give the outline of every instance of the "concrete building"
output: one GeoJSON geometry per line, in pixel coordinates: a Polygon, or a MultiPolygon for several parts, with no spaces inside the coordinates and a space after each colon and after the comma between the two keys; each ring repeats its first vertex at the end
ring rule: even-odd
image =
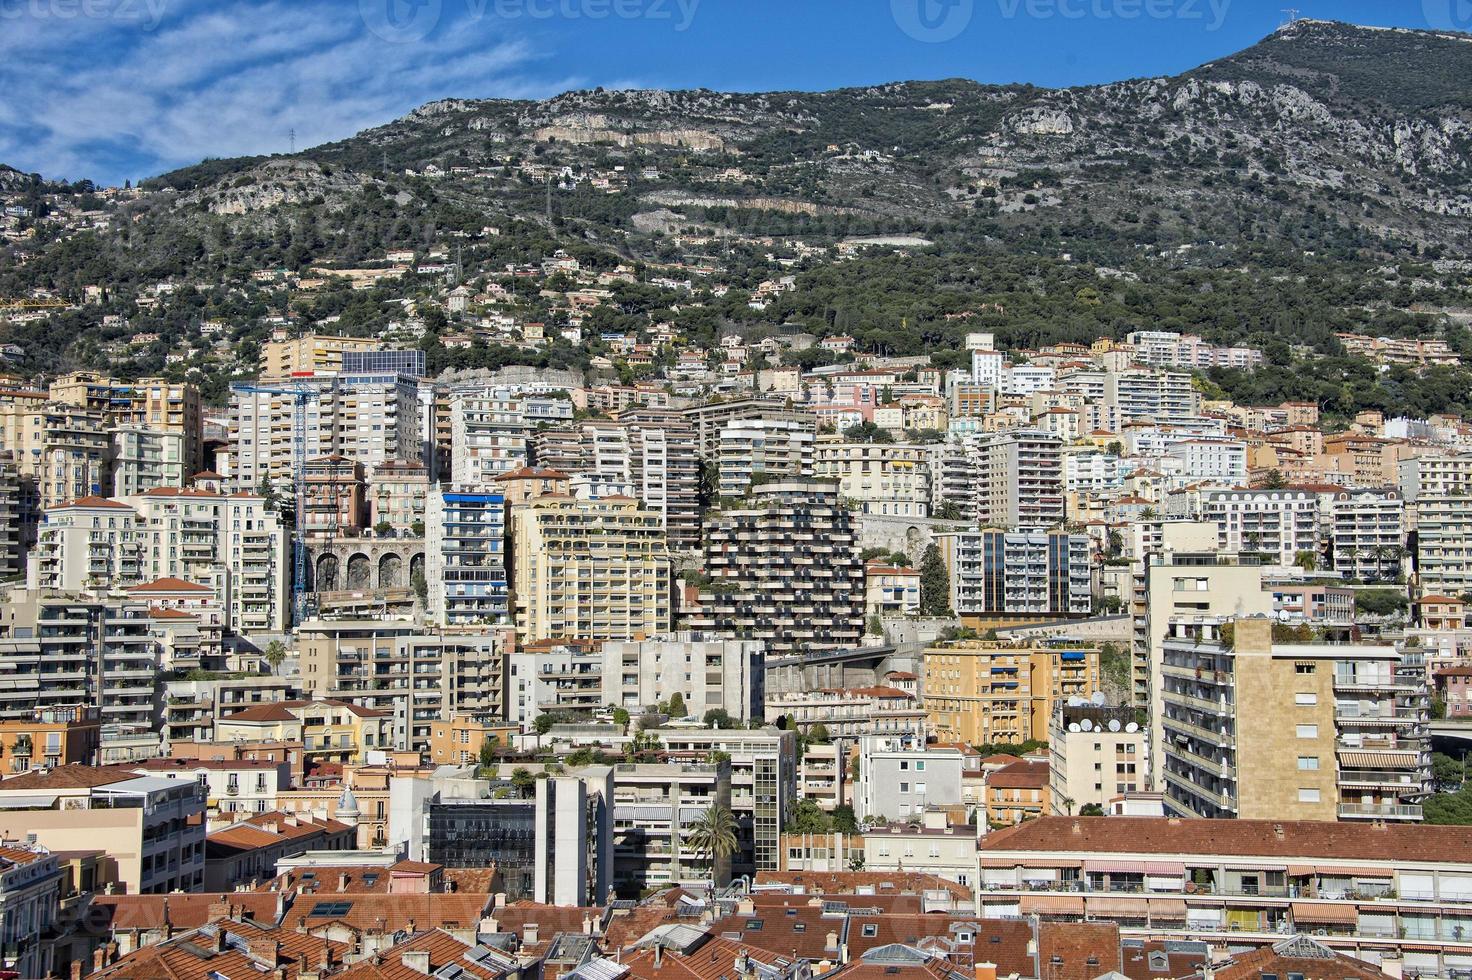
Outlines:
{"type": "Polygon", "coordinates": [[[523,642],[554,638],[584,638],[598,640],[636,640],[668,632],[672,624],[672,571],[663,519],[630,498],[614,497],[588,501],[547,494],[514,508],[511,514],[516,626],[523,642]]]}
{"type": "MultiPolygon", "coordinates": [[[[454,483],[464,485],[484,484],[498,476],[525,466],[528,461],[528,443],[531,432],[519,390],[498,386],[453,387],[448,396],[451,442],[451,478],[454,483]]],[[[568,415],[570,419],[572,406],[568,402],[568,415]]]]}
{"type": "Polygon", "coordinates": [[[721,855],[713,869],[711,857],[691,844],[688,831],[691,823],[713,806],[731,809],[731,764],[724,760],[713,763],[638,763],[617,765],[615,778],[614,883],[621,897],[636,898],[654,889],[676,886],[709,885],[713,877],[719,885],[730,880],[731,857],[721,855]]]}
{"type": "Polygon", "coordinates": [[[510,622],[510,598],[505,551],[507,512],[505,495],[474,485],[455,484],[430,491],[426,507],[426,560],[427,608],[436,622],[446,626],[492,625],[510,622]]]}
{"type": "Polygon", "coordinates": [[[347,764],[365,762],[368,753],[395,748],[394,718],[389,712],[340,701],[294,700],[253,705],[217,719],[215,727],[217,741],[294,742],[303,744],[303,758],[308,762],[347,764]]]}
{"type": "Polygon", "coordinates": [[[970,828],[952,826],[947,821],[947,811],[933,810],[920,815],[920,825],[903,821],[871,829],[863,835],[864,871],[933,875],[970,887],[976,878],[975,837],[970,828]]]}
{"type": "Polygon", "coordinates": [[[977,443],[977,518],[982,525],[1013,529],[1050,529],[1065,520],[1061,453],[1062,441],[1056,436],[1036,431],[1012,430],[982,436],[977,443]]]}
{"type": "Polygon", "coordinates": [[[1199,417],[1201,397],[1192,384],[1192,375],[1183,372],[1157,371],[1145,369],[1106,372],[1103,396],[1104,426],[1113,432],[1121,432],[1129,423],[1140,422],[1167,425],[1191,422],[1199,417]]]}
{"type": "MultiPolygon", "coordinates": [[[[155,485],[181,485],[184,479],[203,470],[203,420],[201,394],[196,385],[159,378],[145,378],[129,382],[90,372],[74,372],[60,377],[50,385],[50,396],[54,401],[83,408],[100,413],[105,427],[110,429],[129,428],[176,435],[182,438],[180,461],[184,470],[182,477],[155,485]]],[[[119,496],[126,491],[117,488],[114,493],[119,496]]]]}
{"type": "Polygon", "coordinates": [[[985,820],[990,828],[1000,828],[1014,825],[1043,816],[1052,810],[1050,764],[1047,760],[1027,758],[1014,762],[987,772],[983,780],[985,820]]]}
{"type": "Polygon", "coordinates": [[[102,412],[74,405],[37,399],[6,398],[0,401],[0,450],[9,450],[19,476],[34,482],[38,510],[56,506],[81,498],[106,495],[111,488],[112,443],[102,412]]]}
{"type": "Polygon", "coordinates": [[[1301,553],[1317,556],[1320,552],[1319,523],[1319,506],[1316,493],[1288,488],[1279,490],[1213,490],[1202,494],[1202,519],[1217,524],[1219,547],[1226,552],[1267,553],[1275,564],[1292,565],[1301,553]]]}
{"type": "Polygon", "coordinates": [[[5,969],[12,970],[20,977],[55,976],[53,967],[55,946],[49,939],[56,933],[65,878],[60,859],[42,846],[0,845],[0,948],[5,969]]]}
{"type": "Polygon", "coordinates": [[[1160,662],[1162,701],[1152,743],[1162,748],[1154,764],[1169,814],[1232,818],[1404,821],[1422,819],[1420,800],[1427,791],[1429,748],[1426,727],[1429,716],[1424,666],[1418,660],[1407,665],[1393,647],[1274,643],[1269,618],[1214,619],[1196,616],[1172,619],[1160,662]]]}
{"type": "Polygon", "coordinates": [[[724,730],[661,728],[654,731],[672,761],[706,763],[714,751],[728,755],[731,768],[731,810],[737,819],[738,853],[733,856],[731,873],[736,876],[781,868],[781,837],[796,799],[797,775],[797,740],[794,732],[774,729],[724,730]]]}
{"type": "Polygon", "coordinates": [[[1120,796],[1146,790],[1149,778],[1149,735],[1147,729],[1137,723],[1134,708],[1064,702],[1056,706],[1051,718],[1048,736],[1051,814],[1074,815],[1090,804],[1108,813],[1110,801],[1120,796]]]}
{"type": "Polygon", "coordinates": [[[1062,532],[985,530],[936,534],[936,541],[949,572],[952,610],[969,624],[972,619],[978,624],[1019,618],[1085,616],[1092,610],[1092,546],[1087,536],[1062,532]]]}
{"type": "Polygon", "coordinates": [[[1371,581],[1398,581],[1402,569],[1406,538],[1404,503],[1396,489],[1380,490],[1345,490],[1335,494],[1330,506],[1329,543],[1333,569],[1343,576],[1371,581]]]}
{"type": "Polygon", "coordinates": [[[6,840],[33,840],[52,851],[94,850],[104,841],[115,878],[130,894],[152,894],[199,891],[203,888],[205,856],[205,789],[199,782],[140,776],[123,766],[89,767],[72,765],[15,776],[0,783],[0,833],[6,840]]]}
{"type": "Polygon", "coordinates": [[[601,648],[602,705],[614,704],[636,714],[644,707],[669,699],[676,691],[681,694],[690,717],[700,719],[710,710],[724,710],[731,718],[743,721],[765,718],[765,645],[758,641],[704,637],[698,634],[685,633],[639,641],[606,641],[601,648]]]}
{"type": "Polygon", "coordinates": [[[715,457],[719,471],[719,492],[721,496],[739,498],[766,483],[811,477],[814,472],[815,423],[811,420],[797,421],[782,419],[753,418],[728,422],[720,431],[715,457]]]}
{"type": "Polygon", "coordinates": [[[865,573],[849,511],[840,508],[835,486],[804,481],[769,484],[759,487],[748,505],[708,515],[705,531],[705,572],[712,578],[711,595],[691,622],[694,628],[763,641],[773,653],[789,653],[810,647],[858,647],[864,634],[865,573]]]}
{"type": "Polygon", "coordinates": [[[336,454],[306,460],[303,526],[306,536],[330,538],[342,536],[356,536],[363,531],[367,514],[363,464],[344,456],[336,454]]]}
{"type": "Polygon", "coordinates": [[[373,527],[385,524],[398,533],[414,533],[416,528],[422,531],[426,526],[427,502],[429,491],[428,469],[421,463],[388,460],[373,468],[367,477],[368,526],[373,527]]]}
{"type": "Polygon", "coordinates": [[[155,487],[182,487],[192,473],[187,470],[185,433],[148,429],[137,425],[112,429],[113,491],[116,496],[136,495],[155,487]]]}
{"type": "Polygon", "coordinates": [[[926,448],[885,443],[858,443],[823,441],[816,446],[812,473],[819,479],[837,483],[840,496],[857,502],[862,513],[890,516],[923,518],[929,516],[932,493],[928,461],[930,454],[926,448]]]}
{"type": "Polygon", "coordinates": [[[921,575],[917,569],[906,567],[897,567],[875,560],[865,563],[865,610],[868,617],[899,618],[919,615],[920,610],[921,575]]]}
{"type": "Polygon", "coordinates": [[[460,715],[500,714],[504,705],[506,664],[500,635],[490,632],[425,631],[411,621],[377,620],[310,620],[299,626],[296,645],[300,672],[299,689],[310,699],[329,701],[345,701],[391,714],[395,724],[390,745],[420,752],[429,751],[434,728],[460,715]]]}
{"type": "Polygon", "coordinates": [[[1420,593],[1457,596],[1472,591],[1472,497],[1461,494],[1433,495],[1422,493],[1410,509],[1415,523],[1413,554],[1414,560],[1415,586],[1420,593]]]}
{"type": "Polygon", "coordinates": [[[859,775],[854,795],[855,814],[860,818],[885,817],[902,821],[912,816],[918,817],[930,808],[958,805],[962,800],[962,775],[965,755],[955,746],[926,747],[922,739],[888,736],[866,736],[859,740],[859,775]]]}
{"type": "MultiPolygon", "coordinates": [[[[984,918],[1036,916],[1045,924],[1098,917],[1114,921],[1125,940],[1155,942],[1190,939],[1236,950],[1282,943],[1287,935],[1312,935],[1314,943],[1408,975],[1450,978],[1472,961],[1465,921],[1472,913],[1472,828],[1387,825],[1349,829],[1337,822],[1291,820],[1281,815],[1261,820],[1202,821],[1134,816],[1096,818],[1046,817],[986,835],[980,842],[980,912],[984,918]]],[[[1300,960],[1306,977],[1318,968],[1300,960]]],[[[1259,972],[1229,974],[1242,980],[1259,972]]]]}
{"type": "Polygon", "coordinates": [[[1098,649],[1079,646],[1029,646],[983,640],[957,640],[930,647],[924,653],[924,680],[925,704],[933,730],[943,741],[973,744],[1019,743],[1046,739],[1050,721],[1058,705],[1073,697],[1088,698],[1101,687],[1098,649]]]}
{"type": "Polygon", "coordinates": [[[71,764],[93,765],[97,763],[100,744],[101,712],[96,706],[79,703],[69,706],[52,708],[44,707],[35,709],[28,718],[7,717],[0,721],[0,751],[6,761],[3,768],[6,775],[23,773],[35,768],[52,768],[71,764]]]}
{"type": "Polygon", "coordinates": [[[374,352],[382,350],[384,343],[377,338],[334,336],[310,333],[296,338],[270,340],[262,346],[262,379],[276,381],[288,379],[306,372],[326,374],[341,373],[344,369],[344,355],[350,352],[374,352]]]}

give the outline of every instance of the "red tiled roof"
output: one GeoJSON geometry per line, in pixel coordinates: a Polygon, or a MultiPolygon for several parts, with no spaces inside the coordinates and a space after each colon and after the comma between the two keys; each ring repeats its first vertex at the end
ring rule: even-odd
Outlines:
{"type": "Polygon", "coordinates": [[[41,791],[90,788],[140,778],[129,766],[106,766],[96,767],[77,764],[72,764],[45,770],[37,770],[9,777],[0,782],[0,791],[33,790],[41,791]]]}
{"type": "Polygon", "coordinates": [[[129,587],[128,592],[133,593],[158,592],[164,591],[171,592],[210,593],[214,591],[206,586],[194,583],[175,577],[163,577],[150,582],[129,587]]]}
{"type": "Polygon", "coordinates": [[[53,511],[72,508],[91,508],[124,509],[133,510],[126,504],[97,496],[84,496],[49,509],[53,511]]]}
{"type": "Polygon", "coordinates": [[[1038,949],[1039,968],[1048,980],[1092,980],[1108,972],[1121,972],[1122,962],[1117,924],[1113,922],[1044,922],[1039,923],[1038,949]]]}
{"type": "Polygon", "coordinates": [[[1048,785],[1050,776],[1050,763],[1021,760],[994,771],[987,778],[988,787],[1031,789],[1041,788],[1048,785]]]}

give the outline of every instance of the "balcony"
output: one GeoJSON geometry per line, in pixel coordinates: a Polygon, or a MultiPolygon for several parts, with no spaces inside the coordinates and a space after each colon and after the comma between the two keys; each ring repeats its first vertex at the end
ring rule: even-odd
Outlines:
{"type": "Polygon", "coordinates": [[[1423,807],[1418,805],[1400,804],[1339,804],[1336,810],[1340,819],[1360,819],[1381,820],[1385,819],[1418,821],[1423,819],[1423,807]]]}

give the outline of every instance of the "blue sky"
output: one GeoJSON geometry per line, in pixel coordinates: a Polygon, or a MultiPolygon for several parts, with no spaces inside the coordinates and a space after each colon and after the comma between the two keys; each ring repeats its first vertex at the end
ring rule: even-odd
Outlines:
{"type": "Polygon", "coordinates": [[[1282,5],[1296,1],[1302,15],[1374,25],[1472,29],[1472,0],[747,0],[0,0],[0,162],[51,176],[119,184],[210,157],[287,151],[293,128],[298,149],[350,135],[440,97],[541,97],[580,87],[704,87],[730,90],[819,89],[904,79],[954,77],[1058,86],[1178,72],[1248,46],[1283,22],[1282,5]]]}

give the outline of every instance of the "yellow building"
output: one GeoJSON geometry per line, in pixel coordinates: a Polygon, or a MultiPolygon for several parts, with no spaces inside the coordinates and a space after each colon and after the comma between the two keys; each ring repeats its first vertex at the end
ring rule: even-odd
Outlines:
{"type": "Polygon", "coordinates": [[[436,721],[432,726],[428,750],[429,762],[434,765],[455,765],[478,764],[481,748],[488,739],[502,749],[509,747],[513,736],[520,734],[520,726],[482,715],[458,712],[450,721],[436,721]]]}
{"type": "Polygon", "coordinates": [[[265,742],[302,742],[305,760],[357,764],[365,763],[367,751],[390,750],[394,745],[394,720],[391,712],[367,708],[337,700],[297,700],[254,705],[216,720],[216,740],[221,742],[242,741],[265,742]]]}
{"type": "Polygon", "coordinates": [[[279,380],[290,376],[296,372],[316,372],[334,373],[342,371],[343,353],[347,351],[377,351],[383,349],[383,342],[377,339],[308,334],[298,338],[271,341],[263,345],[263,363],[262,378],[279,380]]]}
{"type": "Polygon", "coordinates": [[[669,631],[671,627],[671,562],[662,515],[641,508],[635,499],[619,496],[583,501],[565,495],[536,496],[512,511],[516,625],[522,644],[547,639],[638,640],[669,631]]]}
{"type": "Polygon", "coordinates": [[[203,432],[201,395],[197,386],[160,378],[145,378],[129,382],[90,372],[72,372],[57,379],[49,388],[52,401],[83,408],[100,413],[107,428],[138,427],[151,431],[177,433],[183,436],[186,474],[191,476],[203,469],[203,432]]]}
{"type": "Polygon", "coordinates": [[[1054,705],[1072,695],[1088,697],[1101,686],[1098,649],[1079,647],[1041,647],[975,640],[953,641],[924,651],[925,703],[931,727],[941,741],[973,744],[1012,743],[1046,739],[1054,705]]]}

